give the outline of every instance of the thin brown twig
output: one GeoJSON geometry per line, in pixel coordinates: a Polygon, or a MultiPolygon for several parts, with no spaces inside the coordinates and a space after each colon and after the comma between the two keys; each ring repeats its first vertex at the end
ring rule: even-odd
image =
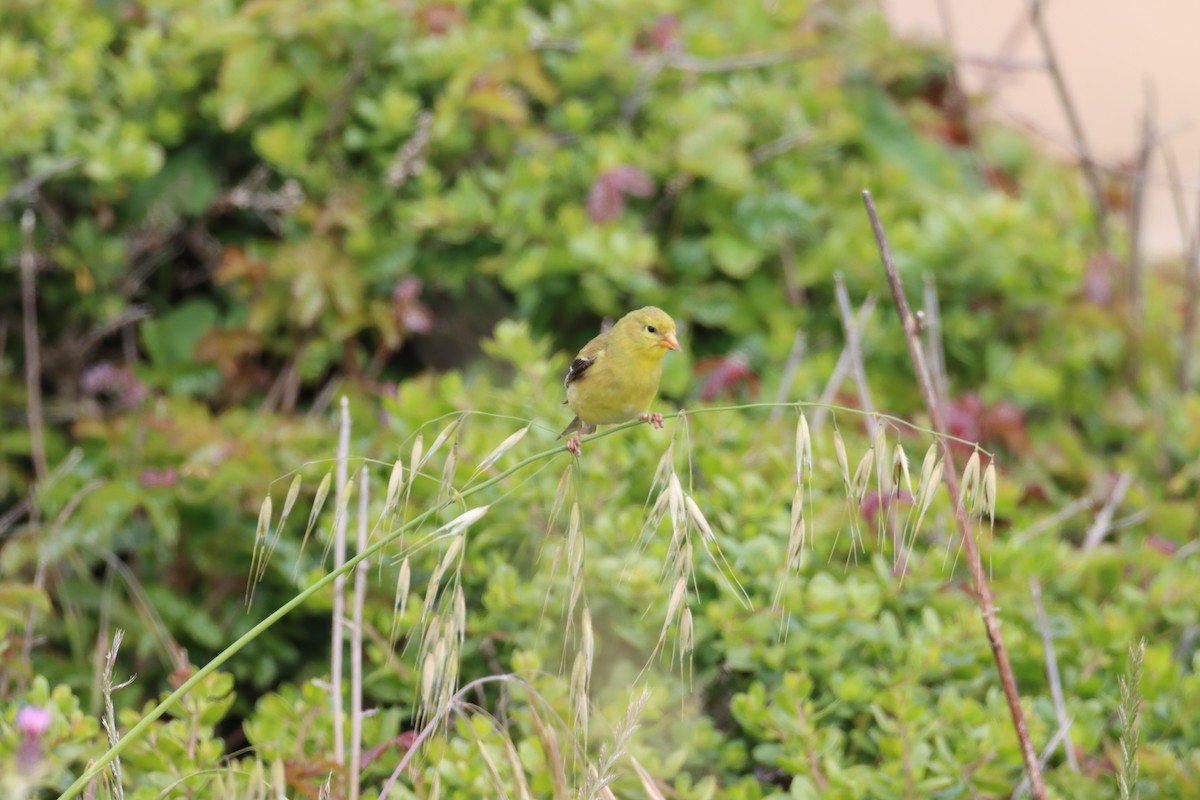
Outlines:
{"type": "Polygon", "coordinates": [[[948,382],[940,317],[940,306],[935,279],[927,272],[924,277],[924,288],[923,303],[925,315],[924,324],[927,339],[926,343],[928,350],[931,373],[939,403],[944,410],[949,395],[948,382]]]}
{"type": "Polygon", "coordinates": [[[13,187],[0,198],[0,209],[12,202],[28,203],[37,196],[42,185],[60,174],[68,172],[81,163],[82,159],[78,157],[69,157],[49,166],[40,172],[29,176],[13,187]]]}
{"type": "Polygon", "coordinates": [[[1059,510],[1045,518],[1034,523],[1028,528],[1012,537],[1015,543],[1022,544],[1043,533],[1054,528],[1085,510],[1092,508],[1096,504],[1091,497],[1082,497],[1069,503],[1059,510]]]}
{"type": "Polygon", "coordinates": [[[1070,768],[1075,772],[1079,772],[1079,764],[1069,734],[1070,719],[1067,714],[1059,669],[1052,636],[1039,582],[1034,578],[1030,578],[1031,595],[1035,606],[1040,633],[1043,643],[1044,657],[1049,684],[1059,726],[1068,732],[1063,734],[1063,749],[1070,768]]]}
{"type": "Polygon", "coordinates": [[[842,325],[846,341],[846,349],[849,353],[851,370],[857,387],[861,408],[868,415],[869,426],[873,431],[875,423],[873,416],[875,412],[867,379],[860,339],[860,331],[855,324],[853,310],[851,306],[843,274],[839,272],[835,274],[835,293],[842,325]]]}
{"type": "Polygon", "coordinates": [[[978,547],[971,531],[965,504],[960,501],[959,480],[950,441],[941,434],[947,430],[941,408],[938,403],[920,343],[918,323],[911,311],[882,226],[869,191],[864,190],[862,195],[900,319],[916,377],[933,430],[937,436],[944,464],[943,479],[955,509],[955,518],[974,586],[987,636],[1001,681],[1035,800],[1045,800],[1047,795],[1037,752],[1033,745],[1021,706],[1019,692],[1000,630],[997,612],[986,576],[978,547]]]}
{"type": "Polygon", "coordinates": [[[807,128],[786,134],[757,146],[749,153],[752,164],[757,165],[811,142],[814,138],[813,132],[807,128]]]}
{"type": "MultiPolygon", "coordinates": [[[[851,357],[848,346],[844,347],[820,397],[811,422],[811,429],[814,433],[821,429],[823,425],[839,389],[851,367],[851,357]]],[[[855,322],[855,326],[858,331],[864,330],[875,309],[876,301],[874,295],[868,295],[859,309],[855,322]]]]}
{"type": "Polygon", "coordinates": [[[777,422],[781,417],[785,409],[785,404],[800,363],[803,359],[806,351],[807,341],[804,331],[797,330],[791,350],[783,371],[776,397],[776,406],[771,410],[769,418],[773,422],[777,422]]]}
{"type": "Polygon", "coordinates": [[[1184,247],[1185,295],[1178,370],[1178,385],[1181,391],[1190,392],[1193,386],[1193,362],[1195,342],[1200,313],[1200,199],[1197,203],[1197,220],[1194,228],[1189,226],[1182,182],[1177,164],[1172,149],[1164,147],[1163,151],[1166,162],[1172,196],[1180,228],[1180,234],[1184,247]]]}
{"type": "Polygon", "coordinates": [[[826,52],[825,48],[810,46],[768,52],[742,54],[723,57],[711,58],[695,56],[687,53],[671,53],[665,58],[659,53],[642,56],[634,56],[632,60],[636,63],[641,63],[661,59],[664,67],[690,73],[717,73],[774,66],[820,55],[826,52]]]}
{"type": "Polygon", "coordinates": [[[1030,19],[1037,34],[1046,65],[1070,128],[1076,149],[1079,153],[1085,180],[1096,217],[1096,228],[1102,244],[1108,245],[1108,219],[1109,209],[1100,176],[1088,145],[1081,120],[1065,80],[1044,15],[1045,0],[1032,0],[1030,7],[1030,19]]]}
{"type": "MultiPolygon", "coordinates": [[[[86,496],[102,486],[104,482],[100,480],[93,480],[73,494],[56,517],[48,533],[38,536],[37,561],[33,585],[36,590],[45,590],[48,565],[47,560],[48,551],[53,547],[58,536],[65,523],[73,515],[79,504],[86,496]]],[[[37,609],[31,606],[28,613],[22,651],[22,659],[27,665],[31,661],[37,618],[37,609]]]]}
{"type": "MultiPolygon", "coordinates": [[[[1018,14],[997,48],[995,58],[1008,61],[1013,60],[1014,53],[1025,37],[1031,27],[1032,7],[1018,14]]],[[[981,85],[982,94],[986,96],[992,94],[1003,75],[993,72],[992,77],[981,85]]],[[[1043,0],[1041,7],[1042,13],[1051,0],[1043,0]]],[[[1045,69],[1047,65],[1043,63],[1038,65],[1038,69],[1045,69]]]]}
{"type": "Polygon", "coordinates": [[[20,263],[25,366],[27,419],[30,438],[30,449],[36,483],[42,483],[47,474],[41,389],[41,365],[36,300],[36,278],[37,262],[34,240],[36,221],[34,211],[26,208],[21,217],[22,247],[20,263]]]}
{"type": "MultiPolygon", "coordinates": [[[[1065,723],[1060,725],[1043,749],[1038,763],[1043,767],[1048,763],[1050,756],[1067,735],[1073,720],[1068,718],[1065,723]]],[[[1028,776],[1025,776],[1015,789],[1011,797],[1015,800],[1025,794],[1028,790],[1029,785],[1028,776]]]]}
{"type": "MultiPolygon", "coordinates": [[[[344,633],[345,593],[345,576],[339,573],[333,584],[331,676],[331,691],[335,763],[340,766],[345,765],[345,740],[342,689],[344,633]]],[[[349,400],[344,394],[341,401],[336,473],[336,518],[334,524],[334,568],[340,570],[346,559],[346,515],[342,505],[343,497],[350,488],[348,484],[347,466],[350,432],[349,400]]]]}
{"type": "MultiPolygon", "coordinates": [[[[364,611],[369,559],[364,559],[355,568],[355,576],[352,615],[351,640],[351,730],[348,799],[358,800],[361,791],[363,699],[363,639],[364,611]]],[[[364,552],[368,546],[369,485],[367,468],[363,467],[360,472],[360,488],[357,539],[357,552],[364,552]]]]}
{"type": "Polygon", "coordinates": [[[1132,378],[1136,378],[1141,361],[1140,354],[1141,343],[1144,335],[1145,307],[1143,234],[1145,218],[1145,199],[1147,176],[1156,138],[1154,119],[1154,93],[1151,85],[1146,87],[1146,106],[1143,119],[1140,145],[1130,187],[1129,222],[1128,300],[1129,304],[1132,346],[1132,357],[1128,363],[1132,378]]]}
{"type": "Polygon", "coordinates": [[[378,800],[386,800],[391,788],[428,737],[438,729],[443,718],[455,708],[462,697],[484,684],[493,683],[514,683],[528,687],[526,681],[512,673],[481,677],[461,687],[432,717],[416,737],[387,780],[381,788],[378,800]]]}
{"type": "Polygon", "coordinates": [[[1098,513],[1092,525],[1085,536],[1081,551],[1086,553],[1098,547],[1112,527],[1112,520],[1116,509],[1122,501],[1132,482],[1134,475],[1130,472],[1125,472],[1120,475],[1104,505],[1098,513]]]}
{"type": "Polygon", "coordinates": [[[944,38],[950,51],[951,65],[947,110],[961,120],[966,139],[971,146],[968,152],[976,171],[982,173],[984,167],[975,146],[979,141],[978,130],[967,93],[963,86],[962,75],[962,60],[959,54],[957,31],[953,16],[946,0],[937,0],[936,4],[944,38]]]}

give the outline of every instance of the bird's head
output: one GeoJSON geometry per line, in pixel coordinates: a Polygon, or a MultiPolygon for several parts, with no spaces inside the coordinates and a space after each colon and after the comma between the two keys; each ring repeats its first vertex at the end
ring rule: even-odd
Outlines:
{"type": "Polygon", "coordinates": [[[676,336],[676,326],[674,321],[667,313],[656,307],[648,306],[629,313],[618,322],[615,328],[622,330],[623,335],[632,347],[646,355],[661,359],[668,349],[677,351],[681,349],[676,336]]]}

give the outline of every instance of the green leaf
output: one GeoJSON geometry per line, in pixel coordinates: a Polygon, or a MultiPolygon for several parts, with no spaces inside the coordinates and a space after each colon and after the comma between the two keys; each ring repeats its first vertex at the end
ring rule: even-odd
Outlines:
{"type": "Polygon", "coordinates": [[[716,264],[727,275],[734,278],[745,278],[755,271],[761,262],[764,254],[761,250],[742,238],[732,234],[716,234],[708,238],[707,245],[716,264]]]}
{"type": "Polygon", "coordinates": [[[194,365],[196,345],[202,336],[217,323],[218,317],[215,307],[206,300],[192,300],[156,318],[148,320],[141,327],[142,343],[153,365],[164,370],[176,369],[182,366],[194,365]]]}
{"type": "Polygon", "coordinates": [[[744,145],[749,135],[749,123],[740,115],[726,110],[714,114],[698,127],[686,133],[679,141],[677,159],[680,168],[695,175],[707,178],[723,188],[733,191],[744,191],[751,182],[752,166],[744,145]]]}

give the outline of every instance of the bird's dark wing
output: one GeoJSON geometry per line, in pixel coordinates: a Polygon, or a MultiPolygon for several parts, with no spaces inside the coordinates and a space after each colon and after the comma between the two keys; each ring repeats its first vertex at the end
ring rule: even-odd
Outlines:
{"type": "Polygon", "coordinates": [[[568,385],[579,379],[595,362],[595,357],[577,357],[572,363],[569,368],[565,378],[564,385],[568,385]]]}

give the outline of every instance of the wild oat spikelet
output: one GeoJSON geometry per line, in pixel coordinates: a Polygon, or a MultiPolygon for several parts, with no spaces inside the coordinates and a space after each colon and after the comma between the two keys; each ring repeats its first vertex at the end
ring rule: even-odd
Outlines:
{"type": "Polygon", "coordinates": [[[330,470],[324,476],[318,487],[312,506],[295,565],[295,574],[299,575],[300,562],[313,529],[326,501],[332,481],[333,474],[330,470]]]}
{"type": "Polygon", "coordinates": [[[495,448],[479,463],[470,480],[474,480],[475,477],[484,472],[495,464],[522,440],[531,428],[532,422],[511,434],[495,448]]]}

